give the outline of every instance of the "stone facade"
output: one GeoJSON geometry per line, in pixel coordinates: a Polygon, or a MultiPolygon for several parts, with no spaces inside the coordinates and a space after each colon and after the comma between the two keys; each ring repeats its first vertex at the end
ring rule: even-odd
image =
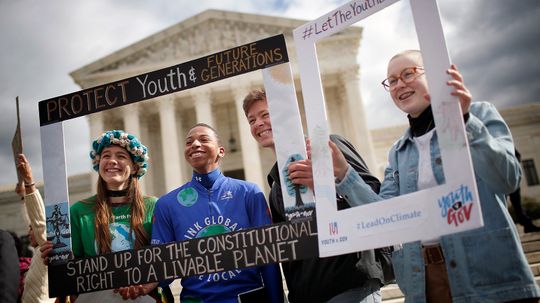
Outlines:
{"type": "Polygon", "coordinates": [[[536,175],[538,180],[540,165],[540,103],[532,103],[499,111],[508,124],[511,130],[515,145],[521,155],[522,167],[521,193],[523,198],[532,198],[540,203],[540,184],[528,184],[524,166],[526,161],[530,164],[534,164],[534,171],[529,171],[536,175]]]}
{"type": "MultiPolygon", "coordinates": [[[[119,128],[137,135],[150,151],[150,169],[143,182],[144,193],[160,195],[186,182],[191,177],[191,170],[183,159],[183,141],[188,129],[198,121],[212,125],[219,132],[229,152],[222,161],[222,170],[232,175],[241,176],[267,190],[266,173],[273,163],[271,152],[262,150],[252,138],[242,108],[242,100],[249,90],[263,86],[262,72],[256,71],[250,73],[135,104],[93,114],[88,117],[91,138],[95,138],[105,130],[119,128]],[[232,137],[238,145],[235,152],[227,144],[232,137]]],[[[292,35],[292,30],[306,22],[300,20],[213,10],[208,10],[79,69],[70,74],[82,89],[170,66],[253,41],[283,33],[286,40],[299,100],[301,96],[298,71],[295,62],[296,55],[292,35]]],[[[317,44],[321,76],[324,88],[331,131],[345,135],[358,147],[368,164],[375,165],[374,151],[371,144],[361,144],[370,136],[365,119],[359,84],[359,67],[357,59],[362,31],[360,27],[352,27],[317,44]]]]}

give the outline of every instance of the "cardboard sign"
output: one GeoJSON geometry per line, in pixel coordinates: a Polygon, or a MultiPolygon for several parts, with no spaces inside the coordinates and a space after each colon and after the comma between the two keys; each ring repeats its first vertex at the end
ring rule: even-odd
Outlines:
{"type": "Polygon", "coordinates": [[[23,180],[21,175],[20,174],[18,168],[17,170],[18,156],[19,154],[23,153],[23,148],[21,131],[20,124],[19,98],[17,96],[16,98],[16,103],[17,121],[16,132],[15,130],[14,136],[12,140],[12,151],[14,159],[14,162],[17,174],[18,184],[19,184],[24,181],[23,180]]]}
{"type": "Polygon", "coordinates": [[[83,293],[132,285],[190,276],[200,276],[205,279],[217,280],[236,275],[234,269],[257,266],[272,263],[292,261],[297,259],[317,256],[317,240],[314,220],[305,220],[300,222],[277,224],[254,229],[249,229],[190,240],[146,247],[138,250],[127,250],[89,258],[73,259],[59,265],[49,266],[49,293],[51,297],[68,294],[83,293]]]}
{"type": "Polygon", "coordinates": [[[42,126],[137,102],[150,99],[185,90],[274,65],[289,62],[284,39],[276,36],[257,41],[183,63],[147,73],[94,87],[39,102],[40,125],[42,126]]]}
{"type": "Polygon", "coordinates": [[[331,157],[328,142],[329,136],[324,103],[324,99],[315,47],[317,41],[334,34],[398,1],[396,0],[371,0],[367,1],[352,1],[322,16],[295,29],[293,34],[297,52],[309,136],[311,140],[317,216],[320,256],[329,256],[419,240],[433,239],[443,235],[465,231],[483,226],[483,222],[470,154],[459,103],[456,97],[450,96],[451,88],[445,84],[450,79],[446,72],[450,63],[436,1],[410,0],[411,6],[422,53],[426,75],[430,88],[431,100],[446,183],[437,187],[349,209],[338,211],[335,200],[335,184],[331,157]]]}

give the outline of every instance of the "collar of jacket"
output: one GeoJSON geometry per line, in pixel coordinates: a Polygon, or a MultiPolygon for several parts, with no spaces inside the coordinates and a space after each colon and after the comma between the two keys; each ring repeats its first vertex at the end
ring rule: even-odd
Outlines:
{"type": "Polygon", "coordinates": [[[267,176],[267,181],[270,188],[272,188],[272,184],[275,183],[279,183],[280,181],[277,162],[275,162],[273,166],[267,176]]]}
{"type": "MultiPolygon", "coordinates": [[[[399,151],[405,147],[409,142],[412,143],[413,143],[413,136],[411,132],[410,128],[406,130],[406,131],[400,139],[395,143],[396,147],[396,151],[399,151]]],[[[433,140],[437,138],[437,132],[436,129],[431,140],[433,140]]]]}

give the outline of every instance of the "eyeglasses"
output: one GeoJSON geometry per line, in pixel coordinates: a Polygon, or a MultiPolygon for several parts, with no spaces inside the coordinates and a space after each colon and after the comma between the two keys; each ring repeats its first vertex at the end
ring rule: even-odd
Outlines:
{"type": "Polygon", "coordinates": [[[382,81],[381,83],[386,90],[389,91],[395,88],[397,84],[400,79],[405,83],[409,83],[413,82],[416,78],[424,74],[423,70],[425,68],[416,66],[417,67],[410,67],[403,70],[398,77],[394,77],[394,76],[388,78],[382,81]],[[417,71],[422,70],[422,73],[417,71]]]}

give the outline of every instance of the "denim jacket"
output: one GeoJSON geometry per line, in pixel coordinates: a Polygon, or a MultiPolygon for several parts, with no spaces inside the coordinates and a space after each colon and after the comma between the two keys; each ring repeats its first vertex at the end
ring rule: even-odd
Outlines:
{"type": "MultiPolygon", "coordinates": [[[[484,227],[441,237],[440,241],[446,263],[453,302],[504,302],[526,298],[540,297],[540,290],[536,284],[522,249],[517,231],[507,210],[505,196],[514,191],[518,187],[521,175],[519,161],[515,158],[512,138],[508,127],[493,105],[486,102],[473,102],[470,108],[470,114],[466,124],[466,129],[482,211],[484,227]]],[[[389,164],[385,171],[385,176],[379,195],[370,190],[356,174],[349,168],[345,177],[336,186],[338,193],[346,198],[348,202],[355,206],[410,193],[417,191],[418,163],[418,152],[409,129],[393,146],[389,153],[389,164]]],[[[404,294],[406,302],[425,303],[425,268],[420,241],[404,244],[402,249],[393,252],[393,262],[397,283],[404,294]]],[[[437,184],[441,184],[445,181],[436,132],[430,142],[431,164],[437,184]]]]}

